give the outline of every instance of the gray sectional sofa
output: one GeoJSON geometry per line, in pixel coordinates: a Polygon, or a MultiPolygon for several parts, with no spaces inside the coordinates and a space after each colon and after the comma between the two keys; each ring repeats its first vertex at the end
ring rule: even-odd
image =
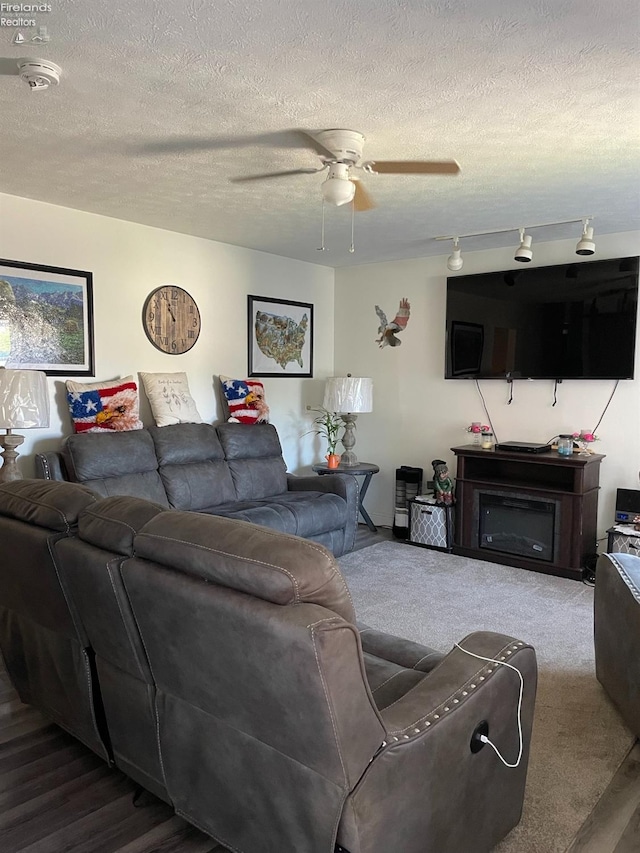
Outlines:
{"type": "Polygon", "coordinates": [[[358,624],[347,585],[333,556],[319,544],[230,518],[171,510],[135,497],[100,498],[81,485],[32,479],[0,485],[0,649],[21,699],[36,706],[105,759],[172,806],[176,812],[236,853],[488,853],[519,821],[523,803],[536,685],[536,655],[526,642],[489,631],[474,632],[445,653],[358,624]],[[519,753],[518,708],[521,699],[522,760],[511,769],[476,737],[484,731],[511,757],[519,753]],[[523,694],[513,672],[488,660],[507,661],[523,675],[523,694]]]}
{"type": "Polygon", "coordinates": [[[318,542],[339,556],[353,549],[357,527],[357,485],[354,477],[342,475],[298,477],[287,472],[278,435],[274,426],[268,424],[252,425],[226,423],[216,426],[205,424],[182,424],[124,432],[77,434],[67,438],[60,452],[36,454],[36,471],[39,478],[79,482],[103,497],[122,495],[144,498],[168,509],[200,512],[247,521],[318,542]]]}

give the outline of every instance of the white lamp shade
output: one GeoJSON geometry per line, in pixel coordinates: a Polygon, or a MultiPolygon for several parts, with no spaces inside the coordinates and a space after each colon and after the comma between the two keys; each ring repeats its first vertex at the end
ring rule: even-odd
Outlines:
{"type": "Polygon", "coordinates": [[[359,378],[348,376],[350,377],[331,377],[326,380],[323,407],[329,411],[340,413],[367,413],[373,411],[373,382],[371,378],[359,378]]]}
{"type": "Polygon", "coordinates": [[[13,429],[45,428],[49,426],[49,395],[45,373],[41,371],[0,369],[0,428],[13,429]]]}

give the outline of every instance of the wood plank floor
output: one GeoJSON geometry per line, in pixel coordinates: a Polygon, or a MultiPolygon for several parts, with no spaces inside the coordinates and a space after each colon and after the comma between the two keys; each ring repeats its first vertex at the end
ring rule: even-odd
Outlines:
{"type": "MultiPolygon", "coordinates": [[[[31,708],[21,704],[0,662],[0,853],[215,853],[223,853],[223,849],[211,839],[172,813],[170,807],[150,796],[143,807],[133,805],[134,783],[117,770],[111,769],[89,750],[31,708]]],[[[566,853],[638,853],[640,849],[640,746],[637,742],[566,853]]],[[[390,530],[381,527],[376,535],[360,524],[357,547],[361,548],[392,537],[390,530]]],[[[281,851],[285,853],[305,853],[301,851],[281,851]]]]}

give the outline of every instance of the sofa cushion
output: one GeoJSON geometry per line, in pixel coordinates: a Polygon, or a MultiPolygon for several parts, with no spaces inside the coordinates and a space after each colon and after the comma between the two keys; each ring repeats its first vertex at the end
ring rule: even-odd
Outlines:
{"type": "Polygon", "coordinates": [[[153,440],[147,430],[129,432],[109,433],[95,433],[69,436],[64,446],[64,454],[67,470],[71,479],[84,484],[103,497],[114,495],[128,495],[147,499],[167,507],[167,497],[159,473],[153,440]]]}
{"type": "Polygon", "coordinates": [[[264,424],[253,426],[245,424],[226,423],[218,426],[217,430],[235,487],[238,500],[257,500],[286,492],[287,488],[286,466],[282,456],[282,450],[277,432],[272,425],[264,424]]]}
{"type": "Polygon", "coordinates": [[[280,605],[292,605],[309,602],[324,606],[351,622],[356,620],[350,595],[332,554],[321,546],[307,540],[234,519],[189,512],[170,511],[155,516],[135,537],[135,555],[215,583],[241,591],[280,605]]]}
{"type": "Polygon", "coordinates": [[[424,679],[426,675],[424,672],[405,668],[394,662],[365,653],[364,660],[367,679],[377,708],[381,711],[399,699],[424,679]]]}
{"type": "Polygon", "coordinates": [[[149,431],[154,443],[160,474],[170,506],[177,509],[197,511],[208,510],[214,506],[235,500],[236,492],[215,427],[208,424],[181,424],[162,427],[151,427],[149,431]]]}
{"type": "Polygon", "coordinates": [[[338,529],[343,525],[346,508],[345,500],[336,494],[312,492],[289,492],[258,501],[249,501],[209,508],[204,510],[213,514],[240,519],[306,538],[338,529]]]}
{"type": "Polygon", "coordinates": [[[80,539],[105,550],[125,556],[133,555],[134,537],[137,531],[156,515],[166,508],[143,499],[126,496],[114,496],[98,501],[85,509],[80,515],[78,521],[78,534],[80,539]]]}

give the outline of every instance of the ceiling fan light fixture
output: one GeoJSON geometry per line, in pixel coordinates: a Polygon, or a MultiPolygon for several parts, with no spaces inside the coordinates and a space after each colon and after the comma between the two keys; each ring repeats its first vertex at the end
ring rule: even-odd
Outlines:
{"type": "Polygon", "coordinates": [[[576,254],[586,256],[595,254],[595,244],[593,239],[594,233],[593,227],[588,224],[590,220],[586,219],[583,223],[583,228],[582,235],[576,246],[576,254]]]}
{"type": "Polygon", "coordinates": [[[325,201],[336,206],[340,206],[349,203],[353,200],[355,193],[355,184],[348,179],[336,177],[330,177],[322,183],[322,193],[325,201]]]}
{"type": "Polygon", "coordinates": [[[532,236],[525,234],[525,229],[521,228],[519,231],[520,235],[520,244],[514,255],[514,260],[524,263],[529,263],[532,259],[533,255],[531,247],[532,243],[532,236]]]}
{"type": "Polygon", "coordinates": [[[461,255],[461,250],[459,247],[459,238],[455,237],[453,241],[453,253],[448,257],[447,264],[448,269],[452,271],[459,271],[463,266],[464,261],[461,255]]]}

